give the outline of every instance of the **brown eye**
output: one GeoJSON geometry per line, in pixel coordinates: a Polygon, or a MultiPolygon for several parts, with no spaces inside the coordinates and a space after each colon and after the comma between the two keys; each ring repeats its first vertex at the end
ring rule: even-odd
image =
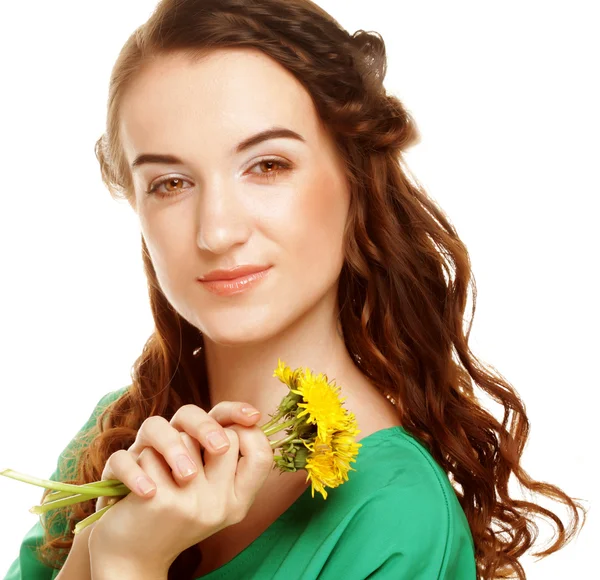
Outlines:
{"type": "Polygon", "coordinates": [[[267,161],[261,161],[259,164],[262,168],[266,170],[265,172],[272,172],[274,167],[279,166],[278,162],[270,160],[265,160],[267,161]]]}
{"type": "Polygon", "coordinates": [[[174,197],[177,193],[183,189],[182,184],[185,183],[190,183],[183,179],[178,177],[168,177],[154,184],[146,193],[150,195],[155,194],[159,197],[174,197]],[[160,190],[158,189],[164,186],[164,190],[160,190]]]}
{"type": "Polygon", "coordinates": [[[173,178],[168,180],[164,183],[167,191],[172,191],[171,186],[174,185],[174,189],[177,189],[178,185],[176,184],[180,185],[182,180],[178,178],[173,178]]]}
{"type": "Polygon", "coordinates": [[[291,165],[283,160],[272,158],[264,159],[256,163],[252,168],[258,167],[262,170],[258,172],[250,172],[255,174],[264,179],[271,179],[275,177],[279,174],[290,169],[291,165]]]}

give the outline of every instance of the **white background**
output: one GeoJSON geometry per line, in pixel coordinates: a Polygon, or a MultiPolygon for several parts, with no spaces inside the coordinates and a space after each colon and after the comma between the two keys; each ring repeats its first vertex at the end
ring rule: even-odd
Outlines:
{"type": "MultiPolygon", "coordinates": [[[[407,156],[413,171],[448,214],[470,252],[478,290],[476,314],[470,344],[476,356],[496,367],[516,388],[526,404],[532,428],[522,463],[533,479],[554,483],[572,496],[594,502],[599,495],[591,473],[598,461],[598,290],[598,249],[600,92],[597,85],[599,48],[597,2],[447,2],[380,0],[322,0],[318,2],[352,33],[359,28],[381,32],[388,50],[387,89],[400,97],[416,119],[423,139],[407,156]]],[[[155,0],[39,1],[1,3],[0,178],[1,332],[0,466],[47,478],[54,470],[58,455],[85,422],[103,394],[130,384],[130,368],[153,328],[142,267],[138,221],[126,203],[113,201],[102,184],[92,146],[104,129],[108,78],[116,56],[129,34],[151,14],[155,0]]],[[[0,571],[3,575],[17,555],[21,539],[37,519],[27,510],[39,501],[42,489],[0,477],[0,571]]],[[[541,562],[522,559],[529,579],[590,578],[597,572],[598,520],[593,507],[586,526],[575,542],[541,562]]],[[[549,527],[541,521],[542,540],[549,540],[549,527]]],[[[542,502],[564,516],[559,503],[542,502]]]]}

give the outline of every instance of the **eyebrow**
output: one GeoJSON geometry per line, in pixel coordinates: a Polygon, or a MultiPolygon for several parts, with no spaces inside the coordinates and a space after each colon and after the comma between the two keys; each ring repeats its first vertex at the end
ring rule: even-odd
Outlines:
{"type": "MultiPolygon", "coordinates": [[[[242,141],[233,149],[232,154],[237,154],[264,141],[281,138],[285,138],[298,140],[302,142],[307,142],[302,136],[293,130],[281,127],[273,127],[250,136],[242,141]]],[[[145,164],[177,164],[184,165],[183,161],[177,157],[172,155],[151,153],[141,154],[135,158],[131,165],[132,170],[145,164]]]]}

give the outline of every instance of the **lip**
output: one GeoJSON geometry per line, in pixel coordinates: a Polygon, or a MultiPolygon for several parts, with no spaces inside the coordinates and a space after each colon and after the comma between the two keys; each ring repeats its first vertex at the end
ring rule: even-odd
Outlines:
{"type": "Polygon", "coordinates": [[[263,280],[269,273],[271,266],[244,265],[225,270],[226,269],[213,270],[198,280],[207,291],[222,296],[227,296],[244,292],[255,286],[263,280]]]}
{"type": "Polygon", "coordinates": [[[270,268],[270,266],[262,265],[240,265],[230,269],[218,269],[211,271],[201,278],[198,279],[202,282],[209,281],[214,281],[231,280],[253,274],[270,268]]]}

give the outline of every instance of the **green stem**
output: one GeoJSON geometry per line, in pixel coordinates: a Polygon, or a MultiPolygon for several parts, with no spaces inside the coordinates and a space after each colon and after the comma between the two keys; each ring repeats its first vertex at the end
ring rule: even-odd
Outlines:
{"type": "MultiPolygon", "coordinates": [[[[65,491],[59,491],[57,496],[51,494],[46,496],[42,502],[42,506],[50,504],[58,506],[57,501],[68,500],[74,498],[80,498],[76,500],[63,504],[68,505],[72,503],[77,503],[81,501],[85,501],[108,495],[100,488],[96,488],[98,491],[85,493],[69,493],[65,491]]],[[[116,491],[121,492],[117,495],[126,495],[131,491],[126,485],[121,485],[113,488],[116,491]]],[[[54,509],[53,507],[48,509],[54,509]]]]}
{"type": "Polygon", "coordinates": [[[122,483],[120,480],[116,479],[111,479],[109,480],[102,480],[93,482],[85,485],[97,487],[109,487],[117,485],[121,485],[122,483]]]}
{"type": "Polygon", "coordinates": [[[264,425],[260,426],[260,427],[263,431],[269,428],[277,423],[281,417],[282,417],[286,414],[282,411],[279,412],[279,413],[274,416],[271,420],[264,425]]]}
{"type": "MultiPolygon", "coordinates": [[[[92,488],[100,490],[108,487],[115,488],[125,486],[118,480],[114,479],[112,480],[106,480],[84,484],[77,487],[84,487],[84,491],[86,489],[92,488]],[[105,484],[110,481],[111,484],[107,485],[105,484]]],[[[72,492],[62,491],[53,491],[48,494],[43,502],[56,500],[73,496],[72,492]]],[[[125,487],[126,490],[130,490],[129,489],[125,487]]]]}
{"type": "MultiPolygon", "coordinates": [[[[92,494],[97,493],[98,486],[90,486],[90,484],[80,485],[67,484],[51,480],[47,480],[20,473],[10,469],[4,469],[0,474],[1,475],[27,483],[48,489],[77,493],[92,494]]],[[[113,496],[122,494],[120,489],[108,486],[102,486],[102,495],[113,496]]]]}
{"type": "Polygon", "coordinates": [[[74,535],[78,534],[81,530],[98,520],[107,510],[111,508],[113,504],[106,506],[78,523],[74,529],[74,535]]]}
{"type": "Polygon", "coordinates": [[[51,510],[56,509],[70,505],[87,501],[94,498],[84,494],[76,494],[65,498],[52,501],[48,502],[44,502],[40,505],[35,506],[30,509],[30,513],[36,514],[40,514],[45,513],[51,510]]]}
{"type": "Polygon", "coordinates": [[[280,423],[269,428],[265,429],[262,426],[261,428],[265,434],[265,435],[269,436],[282,430],[288,427],[293,425],[297,419],[293,418],[284,423],[280,423]]]}
{"type": "Polygon", "coordinates": [[[296,433],[292,433],[292,434],[284,438],[274,442],[272,442],[272,449],[276,449],[283,446],[284,445],[293,442],[302,443],[302,440],[297,438],[297,434],[296,433]]]}

